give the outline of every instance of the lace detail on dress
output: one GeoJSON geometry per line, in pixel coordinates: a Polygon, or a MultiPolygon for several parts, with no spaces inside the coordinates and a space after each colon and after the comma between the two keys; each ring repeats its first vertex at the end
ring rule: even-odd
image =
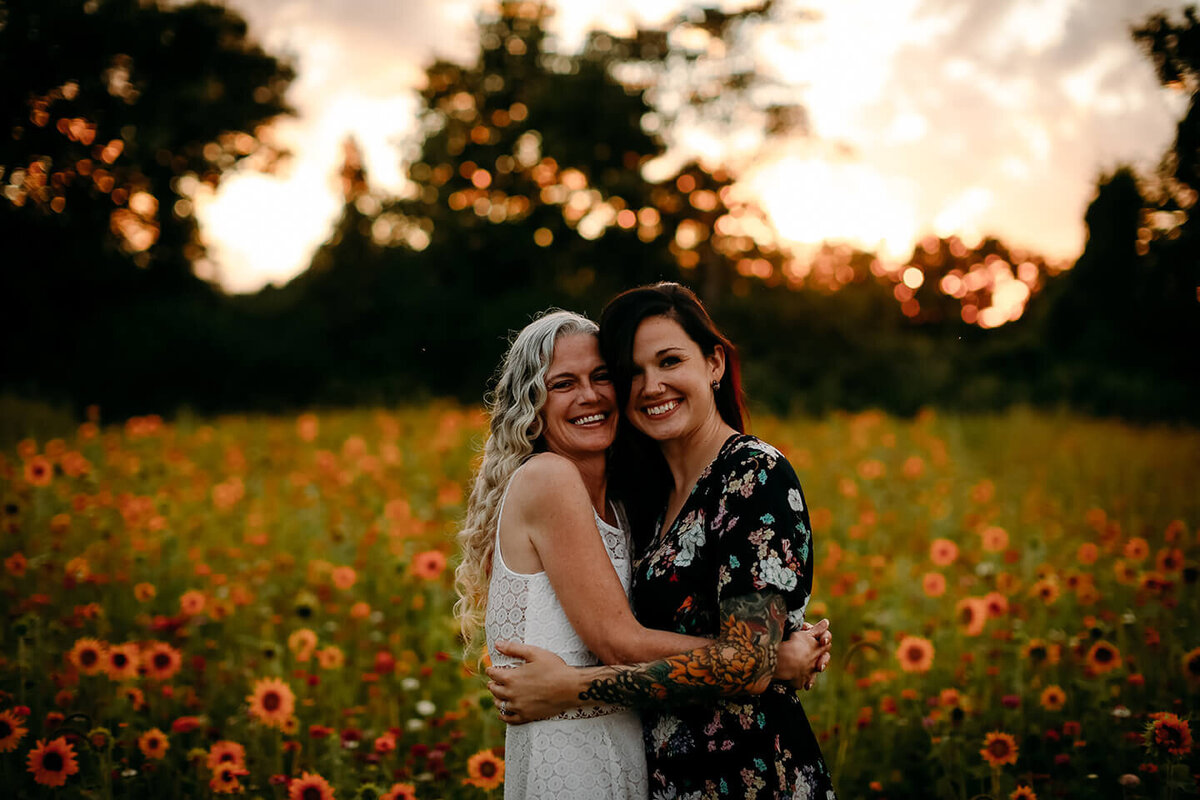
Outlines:
{"type": "MultiPolygon", "coordinates": [[[[568,711],[552,719],[507,728],[505,747],[506,768],[504,798],[532,800],[588,800],[601,797],[622,800],[646,800],[648,788],[640,718],[636,713],[620,706],[598,705],[568,711]]],[[[591,666],[599,663],[573,629],[544,571],[531,574],[514,573],[504,562],[497,530],[485,625],[489,656],[495,666],[512,666],[520,661],[499,653],[492,644],[499,639],[519,641],[554,652],[573,666],[591,666]]],[[[610,525],[594,512],[597,529],[628,597],[632,574],[628,528],[621,509],[616,508],[618,525],[610,525]]],[[[501,520],[507,488],[497,518],[501,520]]]]}

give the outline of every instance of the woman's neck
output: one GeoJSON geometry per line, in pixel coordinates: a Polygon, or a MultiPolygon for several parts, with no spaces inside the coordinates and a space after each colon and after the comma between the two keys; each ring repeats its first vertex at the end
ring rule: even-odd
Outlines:
{"type": "Polygon", "coordinates": [[[661,450],[671,472],[674,486],[673,496],[678,498],[689,493],[701,474],[717,456],[726,440],[737,432],[718,415],[714,415],[695,431],[685,436],[660,443],[661,450]]]}

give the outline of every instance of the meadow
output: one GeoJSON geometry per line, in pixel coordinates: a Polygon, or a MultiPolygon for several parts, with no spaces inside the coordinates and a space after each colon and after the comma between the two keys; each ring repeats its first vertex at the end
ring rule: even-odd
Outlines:
{"type": "MultiPolygon", "coordinates": [[[[265,798],[482,798],[502,795],[503,731],[479,676],[462,660],[453,618],[453,537],[485,422],[478,409],[432,403],[421,407],[208,419],[140,417],[103,425],[98,413],[54,438],[26,438],[0,452],[0,612],[0,783],[20,797],[165,798],[236,794],[265,798]]],[[[804,702],[843,798],[1177,797],[1195,793],[1200,766],[1188,719],[1200,705],[1200,430],[1145,426],[1019,411],[990,416],[837,414],[818,419],[755,418],[752,431],[785,450],[805,485],[815,534],[817,572],[809,619],[832,619],[836,657],[804,702]]]]}

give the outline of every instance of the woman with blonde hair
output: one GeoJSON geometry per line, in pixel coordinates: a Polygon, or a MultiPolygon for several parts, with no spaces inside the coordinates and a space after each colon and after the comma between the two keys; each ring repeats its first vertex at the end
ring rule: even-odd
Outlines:
{"type": "MultiPolygon", "coordinates": [[[[455,576],[460,599],[456,606],[469,656],[482,650],[478,632],[483,628],[492,665],[502,667],[521,663],[497,649],[497,641],[515,642],[548,650],[575,667],[656,659],[711,644],[711,640],[645,628],[636,621],[628,603],[632,566],[629,531],[620,505],[609,500],[607,452],[616,435],[618,416],[616,393],[599,350],[597,326],[585,318],[562,310],[539,316],[518,334],[501,364],[496,385],[488,404],[490,431],[458,538],[462,559],[455,576]]],[[[598,702],[506,730],[505,798],[647,798],[648,788],[640,717],[623,706],[598,702]]],[[[816,640],[822,631],[784,644],[787,676],[807,683],[828,649],[816,640]]],[[[502,719],[509,712],[503,702],[499,704],[502,719]]]]}

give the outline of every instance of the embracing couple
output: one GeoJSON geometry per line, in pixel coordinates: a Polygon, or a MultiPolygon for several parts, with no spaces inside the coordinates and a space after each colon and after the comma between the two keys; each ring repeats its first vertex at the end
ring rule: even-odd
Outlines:
{"type": "Polygon", "coordinates": [[[805,500],[793,468],[776,448],[746,433],[737,353],[690,290],[668,283],[629,290],[610,301],[597,324],[568,311],[545,313],[520,332],[504,358],[489,406],[490,430],[459,539],[463,559],[456,576],[459,615],[469,652],[479,653],[481,628],[492,664],[486,674],[507,732],[505,798],[834,798],[830,776],[795,689],[809,687],[828,661],[831,637],[826,619],[813,627],[804,622],[813,576],[813,544],[805,500]]]}

